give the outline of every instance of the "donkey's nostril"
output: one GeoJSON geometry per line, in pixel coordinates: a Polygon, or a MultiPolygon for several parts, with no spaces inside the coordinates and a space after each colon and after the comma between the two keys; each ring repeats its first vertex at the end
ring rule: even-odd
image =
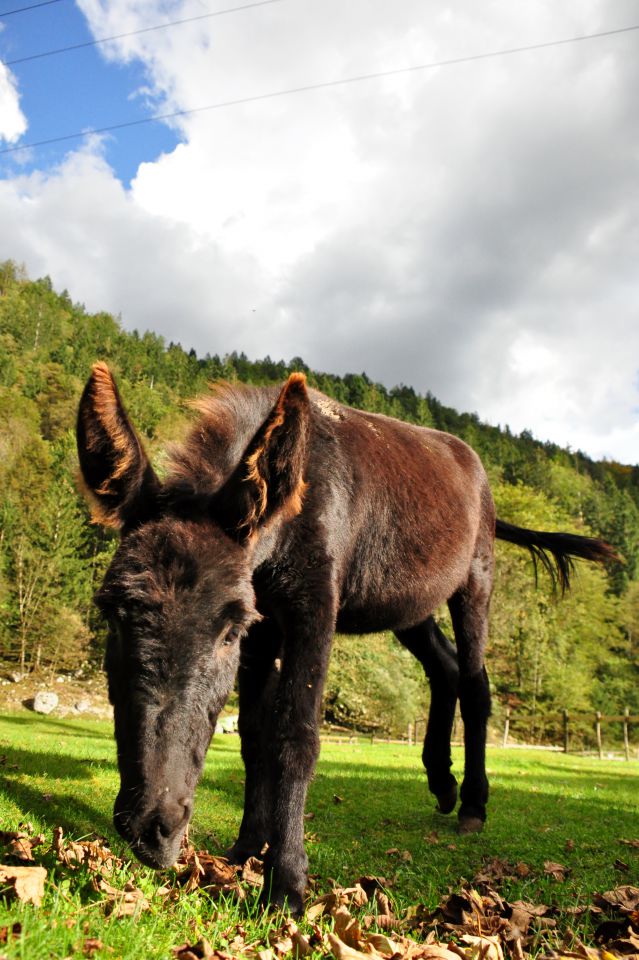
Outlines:
{"type": "Polygon", "coordinates": [[[192,807],[192,801],[182,799],[174,801],[165,800],[158,812],[156,823],[157,830],[162,837],[166,839],[170,838],[179,828],[183,826],[190,815],[192,807]]]}

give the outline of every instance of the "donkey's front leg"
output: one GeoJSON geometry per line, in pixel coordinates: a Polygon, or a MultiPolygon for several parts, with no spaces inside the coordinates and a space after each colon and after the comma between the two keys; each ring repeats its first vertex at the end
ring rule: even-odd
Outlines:
{"type": "Polygon", "coordinates": [[[271,762],[272,766],[273,802],[270,841],[265,860],[265,879],[262,902],[285,908],[294,915],[302,914],[307,878],[308,861],[304,845],[304,809],[307,790],[319,753],[319,714],[334,626],[333,622],[320,628],[322,614],[316,614],[314,623],[308,622],[287,633],[272,726],[271,762]]]}
{"type": "Polygon", "coordinates": [[[274,697],[279,679],[276,663],[282,640],[281,633],[272,619],[268,618],[252,627],[242,646],[238,676],[239,694],[239,728],[243,761],[245,766],[245,793],[243,817],[238,838],[226,854],[231,862],[241,864],[252,856],[259,856],[265,844],[269,841],[272,816],[272,765],[269,757],[271,741],[269,734],[272,721],[274,697]]]}

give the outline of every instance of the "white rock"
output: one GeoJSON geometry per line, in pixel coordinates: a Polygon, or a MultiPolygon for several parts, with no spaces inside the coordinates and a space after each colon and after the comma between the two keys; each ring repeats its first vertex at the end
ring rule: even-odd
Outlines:
{"type": "Polygon", "coordinates": [[[45,691],[40,691],[34,696],[33,706],[33,710],[38,713],[45,714],[51,713],[58,705],[59,699],[56,693],[45,691]]]}

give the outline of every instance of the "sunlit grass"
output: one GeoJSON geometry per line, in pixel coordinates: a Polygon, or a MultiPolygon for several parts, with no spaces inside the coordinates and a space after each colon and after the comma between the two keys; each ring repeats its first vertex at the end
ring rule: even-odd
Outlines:
{"type": "MultiPolygon", "coordinates": [[[[491,789],[488,824],[481,835],[459,837],[455,818],[438,815],[427,789],[418,746],[361,743],[324,745],[306,808],[314,816],[306,822],[310,871],[323,891],[333,882],[349,886],[363,873],[385,877],[400,910],[420,901],[434,907],[449,889],[458,889],[462,878],[470,880],[489,857],[527,863],[529,875],[506,883],[502,890],[506,896],[566,906],[589,902],[593,893],[638,880],[639,853],[618,841],[638,837],[637,802],[639,795],[639,763],[561,755],[550,751],[492,749],[487,757],[491,789]],[[571,869],[564,884],[544,875],[544,860],[558,861],[571,869]],[[629,873],[620,873],[614,864],[618,857],[628,864],[629,873]]],[[[175,945],[204,935],[222,945],[225,933],[241,920],[257,939],[264,936],[272,920],[256,911],[255,898],[242,905],[230,900],[223,908],[205,895],[183,896],[173,903],[153,899],[153,893],[167,878],[131,862],[124,870],[152,901],[152,909],[135,920],[106,921],[86,876],[60,868],[49,853],[42,862],[51,870],[43,908],[0,903],[0,926],[20,921],[23,933],[0,949],[8,957],[68,957],[88,937],[100,938],[106,949],[94,956],[167,957],[175,945]]],[[[95,832],[106,837],[118,853],[126,854],[111,825],[111,809],[119,782],[111,727],[103,723],[19,715],[0,717],[0,827],[10,831],[26,820],[49,837],[57,824],[76,839],[95,832]]],[[[197,846],[219,853],[232,842],[239,826],[243,795],[243,770],[236,736],[216,737],[198,790],[191,837],[197,846]]],[[[462,755],[456,749],[453,760],[459,777],[462,755]]]]}

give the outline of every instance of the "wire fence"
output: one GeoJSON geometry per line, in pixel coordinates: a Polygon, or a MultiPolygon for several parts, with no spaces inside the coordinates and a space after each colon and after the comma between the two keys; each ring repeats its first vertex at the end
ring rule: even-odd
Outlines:
{"type": "MultiPolygon", "coordinates": [[[[543,746],[569,753],[593,753],[602,759],[620,753],[626,760],[639,759],[639,715],[633,715],[627,707],[622,714],[607,715],[600,712],[581,712],[564,710],[557,713],[533,714],[515,711],[507,707],[503,714],[503,720],[498,728],[493,725],[493,741],[505,748],[523,746],[543,746]]],[[[375,733],[365,734],[343,729],[329,728],[322,731],[322,741],[328,743],[346,743],[355,744],[359,742],[411,745],[421,742],[426,733],[427,718],[417,717],[408,723],[405,737],[391,737],[375,733]]],[[[453,743],[462,743],[463,732],[460,720],[456,716],[452,736],[453,743]]]]}

